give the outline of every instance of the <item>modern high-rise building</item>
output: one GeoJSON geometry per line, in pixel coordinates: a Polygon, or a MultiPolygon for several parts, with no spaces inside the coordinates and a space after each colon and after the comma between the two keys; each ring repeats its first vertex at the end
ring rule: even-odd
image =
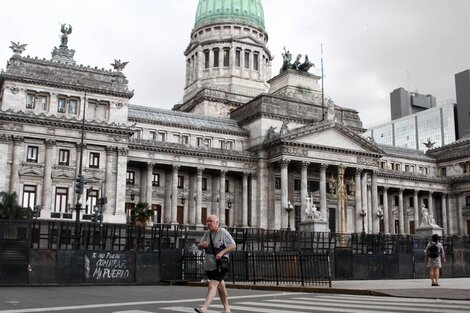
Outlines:
{"type": "Polygon", "coordinates": [[[384,136],[397,135],[395,141],[415,140],[408,145],[415,147],[428,139],[442,146],[433,153],[381,145],[362,136],[364,130],[358,112],[328,100],[323,104],[319,76],[307,71],[313,64],[307,59],[295,60],[296,52],[284,51],[281,72],[271,78],[271,53],[267,47],[268,37],[264,22],[263,6],[261,0],[199,0],[195,21],[188,46],[181,61],[186,63],[186,80],[183,102],[168,110],[131,103],[133,93],[125,74],[125,62],[115,61],[111,70],[78,64],[74,59],[73,36],[68,25],[62,25],[61,43],[49,60],[24,56],[25,44],[12,44],[13,53],[0,77],[0,191],[17,192],[21,206],[40,209],[40,219],[63,221],[77,220],[90,222],[95,208],[101,212],[104,223],[127,223],[132,209],[137,202],[148,203],[152,211],[152,223],[202,225],[209,214],[218,214],[221,223],[231,226],[271,229],[300,228],[301,223],[307,221],[306,209],[320,208],[316,215],[333,232],[361,232],[364,224],[366,233],[409,234],[426,221],[420,214],[424,206],[447,234],[466,235],[470,229],[470,140],[461,139],[457,144],[446,146],[453,138],[445,130],[453,127],[452,106],[432,107],[398,122],[384,136]],[[83,195],[78,183],[81,179],[88,184],[83,195]],[[403,137],[407,129],[415,131],[409,139],[403,137]],[[437,129],[436,137],[430,133],[437,129]]]}
{"type": "Polygon", "coordinates": [[[470,134],[470,70],[465,70],[465,71],[455,74],[456,97],[457,101],[456,109],[457,115],[456,113],[457,119],[456,121],[457,125],[457,138],[461,138],[469,134],[470,134]]]}
{"type": "Polygon", "coordinates": [[[372,138],[378,144],[418,150],[425,151],[431,148],[437,148],[451,143],[456,140],[455,132],[454,105],[451,101],[436,107],[435,107],[397,119],[371,127],[365,132],[365,136],[372,138]]]}
{"type": "Polygon", "coordinates": [[[391,115],[392,120],[398,119],[412,114],[426,110],[436,106],[436,98],[431,95],[426,95],[420,94],[416,92],[412,92],[408,91],[403,88],[398,88],[390,93],[391,115]]]}

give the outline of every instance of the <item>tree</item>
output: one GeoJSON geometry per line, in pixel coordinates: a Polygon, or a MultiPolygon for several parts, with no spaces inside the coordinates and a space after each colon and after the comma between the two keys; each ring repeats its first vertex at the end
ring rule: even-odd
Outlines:
{"type": "Polygon", "coordinates": [[[135,206],[131,211],[131,223],[137,225],[145,226],[152,216],[152,210],[149,209],[149,206],[147,202],[138,202],[135,206]]]}
{"type": "Polygon", "coordinates": [[[20,220],[23,219],[31,219],[33,214],[32,209],[28,208],[21,207],[18,203],[18,197],[16,192],[0,192],[0,196],[1,200],[0,205],[0,219],[20,220]]]}

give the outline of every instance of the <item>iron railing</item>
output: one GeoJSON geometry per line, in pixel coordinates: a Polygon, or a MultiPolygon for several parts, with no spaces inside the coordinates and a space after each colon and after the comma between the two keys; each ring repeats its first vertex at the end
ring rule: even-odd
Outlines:
{"type": "MultiPolygon", "coordinates": [[[[284,252],[271,252],[256,251],[252,252],[235,252],[230,255],[231,265],[231,270],[226,276],[226,281],[257,284],[296,285],[331,285],[330,261],[328,252],[324,253],[284,252]]],[[[183,256],[183,279],[187,281],[200,281],[205,279],[204,258],[203,254],[195,255],[188,254],[183,256]]]]}

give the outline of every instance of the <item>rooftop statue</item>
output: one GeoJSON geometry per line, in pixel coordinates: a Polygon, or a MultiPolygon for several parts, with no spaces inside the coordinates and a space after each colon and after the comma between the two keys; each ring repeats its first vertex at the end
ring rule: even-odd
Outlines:
{"type": "Polygon", "coordinates": [[[311,67],[314,67],[314,63],[310,62],[308,58],[308,55],[305,55],[304,61],[302,64],[300,60],[302,56],[301,54],[298,54],[294,62],[292,63],[291,64],[292,59],[292,55],[288,49],[287,51],[285,47],[284,48],[284,53],[282,53],[283,63],[282,68],[281,66],[280,73],[281,73],[289,69],[291,69],[304,72],[308,72],[311,67]]]}
{"type": "Polygon", "coordinates": [[[129,62],[121,62],[121,60],[119,59],[115,59],[113,64],[112,62],[111,64],[115,70],[120,71],[122,71],[129,62]]]}
{"type": "Polygon", "coordinates": [[[17,54],[21,54],[26,48],[27,44],[20,44],[20,42],[14,43],[16,42],[11,41],[12,46],[10,46],[10,47],[16,55],[17,54]]]}
{"type": "Polygon", "coordinates": [[[68,38],[68,34],[69,36],[72,32],[72,26],[69,24],[64,24],[61,24],[61,34],[62,32],[61,39],[61,43],[60,47],[65,48],[67,48],[68,38]]]}
{"type": "Polygon", "coordinates": [[[430,138],[428,138],[427,142],[423,142],[423,143],[427,149],[432,149],[435,144],[435,142],[432,142],[430,138]]]}

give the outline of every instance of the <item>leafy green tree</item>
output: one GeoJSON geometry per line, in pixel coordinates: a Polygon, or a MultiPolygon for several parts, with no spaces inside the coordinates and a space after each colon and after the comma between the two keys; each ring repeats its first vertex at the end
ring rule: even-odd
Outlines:
{"type": "Polygon", "coordinates": [[[0,200],[1,198],[0,207],[0,219],[20,220],[23,219],[31,219],[33,214],[31,208],[25,208],[21,207],[18,203],[18,197],[16,192],[0,192],[0,200]]]}
{"type": "Polygon", "coordinates": [[[147,202],[138,202],[135,206],[131,211],[131,223],[137,225],[145,226],[152,216],[152,210],[149,209],[149,206],[147,202]]]}

